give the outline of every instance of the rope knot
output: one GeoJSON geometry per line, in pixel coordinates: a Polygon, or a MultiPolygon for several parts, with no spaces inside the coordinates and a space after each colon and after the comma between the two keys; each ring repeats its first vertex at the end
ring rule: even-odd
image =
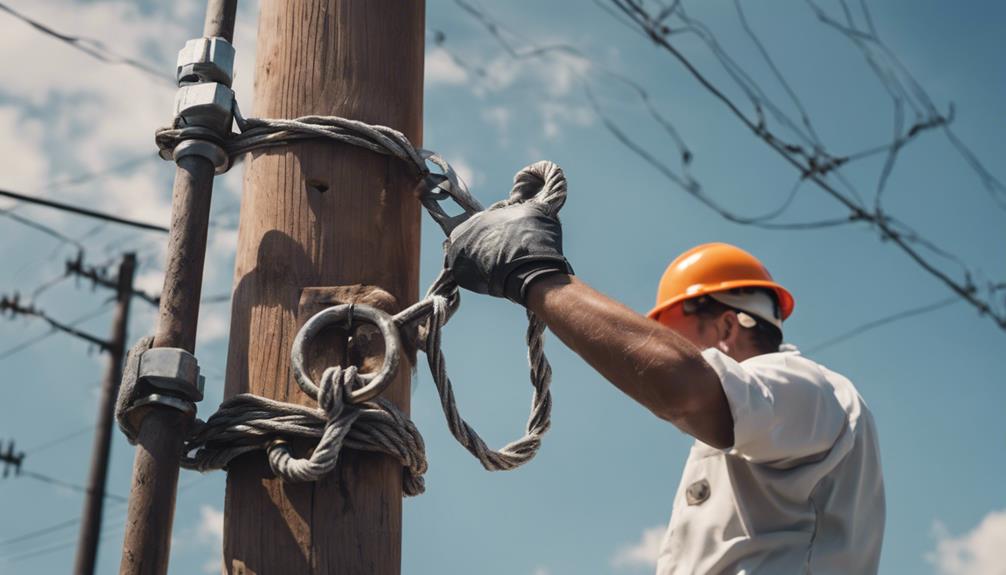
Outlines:
{"type": "Polygon", "coordinates": [[[346,389],[352,389],[352,384],[356,380],[357,370],[355,366],[344,367],[328,367],[323,374],[316,398],[319,406],[325,413],[329,421],[337,419],[344,409],[346,402],[346,389]]]}

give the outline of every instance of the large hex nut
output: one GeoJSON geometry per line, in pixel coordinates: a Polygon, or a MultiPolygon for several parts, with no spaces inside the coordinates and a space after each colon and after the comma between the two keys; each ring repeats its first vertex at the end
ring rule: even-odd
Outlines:
{"type": "Polygon", "coordinates": [[[149,349],[141,355],[138,372],[138,381],[146,384],[157,389],[175,393],[193,401],[199,401],[203,400],[204,379],[200,372],[197,359],[191,354],[183,349],[162,347],[149,349]]]}
{"type": "Polygon", "coordinates": [[[215,83],[196,84],[180,87],[177,93],[175,103],[175,127],[180,128],[190,126],[196,126],[210,129],[223,136],[230,134],[233,114],[234,93],[230,88],[220,83],[215,83]]]}
{"type": "Polygon", "coordinates": [[[232,44],[225,39],[220,37],[194,39],[187,41],[183,49],[179,51],[176,72],[177,81],[180,86],[196,83],[216,82],[228,86],[232,85],[235,50],[232,44]]]}

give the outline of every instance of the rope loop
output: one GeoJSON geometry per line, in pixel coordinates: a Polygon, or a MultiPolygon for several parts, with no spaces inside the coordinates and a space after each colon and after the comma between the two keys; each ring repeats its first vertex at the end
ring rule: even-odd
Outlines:
{"type": "Polygon", "coordinates": [[[353,424],[360,414],[358,409],[346,405],[344,399],[348,385],[356,376],[356,367],[330,367],[324,372],[318,392],[317,399],[327,418],[321,438],[309,457],[305,459],[294,457],[289,446],[284,440],[270,442],[267,451],[268,459],[271,467],[276,474],[291,482],[315,481],[332,471],[336,466],[343,443],[353,424]]]}
{"type": "MultiPolygon", "coordinates": [[[[448,269],[443,269],[423,299],[393,316],[365,304],[341,305],[325,309],[311,317],[297,333],[291,349],[291,370],[300,389],[318,402],[318,409],[243,393],[226,399],[206,422],[197,420],[186,442],[182,466],[202,470],[225,468],[235,457],[257,450],[265,450],[274,473],[289,481],[313,481],[334,470],[342,447],[389,454],[403,465],[403,491],[408,495],[422,494],[427,463],[422,436],[407,415],[380,395],[395,377],[399,368],[403,336],[424,352],[452,435],[489,470],[509,470],[524,464],[536,455],[543,435],[550,427],[552,371],[543,349],[545,324],[529,311],[526,337],[532,394],[531,409],[524,435],[494,452],[459,414],[442,347],[442,330],[460,306],[460,291],[448,269]],[[372,324],[381,331],[385,346],[384,363],[376,373],[360,373],[356,366],[326,368],[318,385],[307,374],[305,352],[317,334],[328,327],[350,328],[356,320],[372,324]],[[288,440],[295,438],[318,440],[313,451],[307,459],[294,457],[288,440]]],[[[425,208],[448,237],[456,226],[484,209],[445,158],[429,150],[415,148],[404,134],[391,128],[333,116],[308,116],[292,119],[244,118],[234,99],[232,109],[238,132],[220,136],[204,127],[168,127],[157,131],[155,138],[162,158],[174,159],[186,141],[199,140],[220,146],[227,158],[225,170],[244,154],[309,140],[325,140],[351,145],[393,157],[405,163],[418,178],[416,193],[425,208]],[[450,216],[444,203],[452,202],[461,212],[450,216]]],[[[517,172],[509,196],[488,209],[529,201],[542,203],[555,218],[566,200],[567,184],[562,169],[550,161],[539,161],[517,172]]]]}
{"type": "Polygon", "coordinates": [[[547,206],[550,215],[556,217],[565,202],[567,194],[567,183],[563,170],[554,162],[543,160],[527,166],[515,175],[514,182],[509,198],[501,203],[510,204],[519,203],[527,201],[536,201],[547,206]]]}

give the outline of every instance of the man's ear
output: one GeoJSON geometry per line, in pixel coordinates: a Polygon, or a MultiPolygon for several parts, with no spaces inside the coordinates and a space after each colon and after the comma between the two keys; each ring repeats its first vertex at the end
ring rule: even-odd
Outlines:
{"type": "Polygon", "coordinates": [[[728,349],[735,349],[738,343],[737,341],[741,334],[741,328],[736,313],[732,311],[726,311],[717,319],[718,339],[728,349]]]}

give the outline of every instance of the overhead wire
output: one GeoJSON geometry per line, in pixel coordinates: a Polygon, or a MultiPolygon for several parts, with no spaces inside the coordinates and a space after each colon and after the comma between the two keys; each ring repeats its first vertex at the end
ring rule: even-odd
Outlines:
{"type": "Polygon", "coordinates": [[[128,158],[122,161],[101,169],[73,175],[47,183],[44,187],[44,192],[53,192],[94,182],[112,175],[130,172],[147,162],[160,161],[159,155],[153,152],[146,152],[128,158]]]}
{"type": "MultiPolygon", "coordinates": [[[[994,301],[980,297],[967,272],[963,280],[957,280],[925,257],[915,246],[931,251],[935,244],[922,240],[918,234],[903,235],[880,208],[879,198],[885,188],[898,153],[910,141],[926,131],[949,124],[952,117],[940,115],[917,83],[902,69],[910,84],[908,88],[879,61],[875,53],[867,52],[868,62],[899,107],[907,97],[913,110],[918,110],[919,117],[914,124],[903,129],[902,107],[897,108],[895,122],[895,137],[891,144],[878,180],[876,197],[873,211],[864,209],[861,203],[839,191],[824,178],[830,173],[838,171],[849,160],[821,154],[820,150],[809,152],[798,145],[785,142],[771,131],[760,113],[754,119],[744,113],[734,101],[708,79],[668,38],[665,27],[639,0],[612,0],[615,5],[646,32],[654,44],[668,52],[691,74],[694,79],[755,134],[801,172],[801,177],[814,184],[849,210],[851,218],[865,222],[896,246],[921,268],[982,313],[990,318],[1002,329],[1006,330],[1006,311],[998,309],[994,301]]],[[[722,50],[711,33],[699,34],[713,53],[729,72],[735,65],[722,50]]],[[[761,91],[745,84],[750,81],[746,74],[730,74],[759,110],[765,99],[757,94],[761,91]]],[[[679,5],[674,15],[692,29],[705,30],[704,26],[688,18],[679,5]]],[[[844,30],[851,39],[862,48],[861,34],[856,30],[844,30]]],[[[895,68],[902,65],[878,39],[877,44],[887,53],[895,68]]],[[[868,37],[876,38],[872,23],[868,37]]],[[[783,121],[784,125],[792,128],[793,122],[783,121]]],[[[807,3],[819,11],[812,0],[807,3]]],[[[785,118],[784,114],[776,114],[778,119],[785,118]]]]}
{"type": "Polygon", "coordinates": [[[933,312],[961,301],[958,297],[952,296],[938,301],[898,312],[866,323],[808,348],[807,353],[816,354],[865,333],[886,325],[905,319],[933,312]]]}
{"type": "MultiPolygon", "coordinates": [[[[78,542],[75,537],[70,539],[65,539],[59,543],[29,550],[18,550],[10,555],[4,556],[0,555],[0,561],[15,563],[35,557],[49,555],[75,546],[78,542]]],[[[0,542],[0,546],[28,541],[73,527],[79,524],[80,516],[72,519],[62,521],[0,542]]],[[[99,537],[99,541],[125,528],[126,517],[122,516],[112,521],[104,521],[99,537]]],[[[179,486],[177,492],[181,494],[206,479],[209,475],[200,475],[179,486]]],[[[122,509],[128,501],[114,503],[108,507],[109,511],[122,509]]]]}
{"type": "MultiPolygon", "coordinates": [[[[16,476],[30,478],[47,484],[68,489],[85,494],[91,494],[92,490],[85,486],[70,482],[38,472],[31,470],[21,469],[16,476]]],[[[104,498],[121,502],[128,502],[128,498],[116,494],[108,493],[107,491],[102,494],[104,498]]]]}
{"type": "Polygon", "coordinates": [[[92,218],[112,223],[120,224],[145,230],[165,233],[170,232],[168,228],[160,225],[124,218],[103,212],[52,200],[32,196],[7,190],[0,189],[0,196],[14,199],[20,201],[92,218]]]}
{"type": "MultiPolygon", "coordinates": [[[[673,182],[728,220],[739,224],[779,230],[812,230],[863,222],[901,250],[913,262],[983,314],[991,318],[1001,329],[1006,330],[1006,308],[1000,309],[994,300],[981,297],[970,279],[974,275],[961,260],[879,209],[879,200],[875,198],[873,211],[865,208],[862,195],[840,172],[850,162],[881,153],[887,154],[877,182],[877,198],[884,193],[898,153],[911,141],[936,128],[947,131],[954,115],[941,115],[924,91],[890,50],[880,40],[864,2],[868,31],[860,33],[853,28],[838,26],[851,36],[862,35],[877,43],[891,62],[889,66],[881,62],[879,57],[864,49],[869,65],[897,105],[906,102],[917,118],[909,125],[902,117],[895,117],[895,138],[884,147],[874,147],[864,152],[836,156],[827,153],[815,131],[805,107],[774,61],[748,20],[738,0],[734,3],[747,35],[797,108],[801,119],[796,123],[768,98],[763,90],[725,50],[706,26],[688,16],[680,0],[662,6],[659,14],[651,13],[639,0],[610,0],[622,16],[616,19],[623,24],[631,22],[650,40],[673,55],[703,88],[723,104],[758,137],[800,171],[801,180],[813,184],[850,211],[847,216],[808,222],[779,223],[733,213],[701,192],[697,182],[689,176],[684,177],[635,141],[605,113],[587,86],[587,97],[605,127],[615,138],[673,182]],[[730,77],[754,105],[755,119],[749,118],[734,101],[708,79],[694,64],[669,42],[668,37],[682,33],[693,33],[707,46],[730,77]],[[964,280],[957,280],[927,258],[920,249],[951,260],[963,267],[964,280]],[[794,144],[781,139],[769,129],[765,113],[766,109],[779,124],[798,137],[804,144],[794,144]],[[824,178],[833,174],[849,195],[840,191],[824,178]],[[671,26],[666,23],[676,17],[681,26],[671,26]]],[[[456,4],[479,23],[507,54],[516,59],[541,57],[558,52],[584,57],[582,52],[572,46],[552,44],[541,46],[523,40],[519,48],[503,36],[504,32],[518,36],[470,0],[454,0],[456,4]]],[[[992,192],[999,192],[1001,184],[968,150],[961,153],[992,192]]],[[[686,149],[678,136],[674,144],[680,149],[686,149]]],[[[843,9],[851,16],[851,11],[843,1],[843,9]]],[[[444,37],[442,32],[436,41],[442,45],[444,37]]],[[[947,132],[952,144],[955,137],[947,132]]],[[[813,0],[805,0],[815,8],[813,0]]]]}
{"type": "Polygon", "coordinates": [[[120,65],[130,67],[158,80],[175,85],[175,78],[162,72],[164,66],[154,66],[131,57],[121,55],[108,48],[102,41],[91,38],[71,35],[57,31],[51,27],[12,8],[5,3],[0,2],[0,10],[23,22],[38,31],[70,46],[101,62],[112,65],[120,65]]]}
{"type": "Polygon", "coordinates": [[[58,445],[79,437],[94,430],[97,425],[92,423],[76,430],[47,441],[39,445],[26,449],[26,453],[34,456],[40,452],[44,451],[58,445]]]}
{"type": "MultiPolygon", "coordinates": [[[[51,328],[48,332],[32,338],[5,350],[0,351],[0,360],[4,360],[60,332],[56,328],[51,328]]],[[[75,327],[106,312],[107,309],[114,300],[107,300],[101,304],[98,308],[71,321],[66,324],[71,327],[75,327]]]]}

